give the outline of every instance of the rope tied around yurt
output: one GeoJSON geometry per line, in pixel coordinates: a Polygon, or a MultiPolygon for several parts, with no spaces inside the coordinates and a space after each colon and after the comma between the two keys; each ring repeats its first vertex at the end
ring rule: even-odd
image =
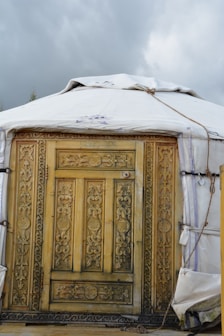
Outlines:
{"type": "MultiPolygon", "coordinates": [[[[205,229],[208,224],[208,217],[210,212],[213,196],[215,192],[215,183],[217,174],[212,174],[209,168],[210,150],[210,137],[209,132],[206,126],[190,117],[186,116],[185,114],[173,107],[168,104],[159,98],[155,95],[156,91],[155,89],[146,89],[145,92],[150,95],[156,100],[162,104],[175,112],[181,116],[198,125],[203,128],[206,133],[207,143],[207,148],[206,167],[205,174],[202,174],[205,176],[210,180],[210,185],[209,189],[210,195],[207,209],[204,221],[196,241],[191,252],[188,257],[183,266],[186,267],[186,266],[190,260],[196,249],[203,233],[205,229]]],[[[162,323],[161,323],[160,327],[159,327],[154,330],[159,330],[163,328],[165,324],[167,316],[173,300],[174,299],[175,291],[174,292],[168,304],[168,305],[163,317],[162,323]]]]}
{"type": "MultiPolygon", "coordinates": [[[[213,196],[215,192],[215,183],[216,175],[211,173],[210,168],[209,170],[210,149],[210,139],[209,132],[206,126],[190,117],[186,116],[186,115],[175,108],[171,106],[159,98],[154,95],[156,94],[152,94],[152,97],[167,107],[183,117],[196,124],[203,128],[206,133],[207,141],[207,148],[206,165],[205,176],[209,178],[210,184],[209,191],[210,189],[210,196],[208,206],[205,217],[205,219],[201,228],[201,230],[192,250],[187,259],[184,263],[184,268],[187,265],[195,251],[206,226],[208,225],[208,218],[211,206],[213,196]]],[[[149,94],[151,92],[145,91],[149,94]]]]}
{"type": "Polygon", "coordinates": [[[149,89],[151,88],[146,88],[145,91],[149,94],[154,95],[156,91],[156,89],[155,88],[149,89]]]}
{"type": "Polygon", "coordinates": [[[175,112],[185,118],[194,123],[198,125],[204,129],[206,133],[208,146],[207,147],[207,152],[206,169],[206,173],[208,177],[211,173],[209,167],[210,148],[210,138],[208,128],[207,130],[206,126],[190,117],[186,116],[186,115],[170,105],[165,102],[159,98],[155,95],[156,91],[156,89],[151,89],[147,88],[146,90],[145,88],[145,92],[149,94],[155,99],[159,102],[175,112]]]}

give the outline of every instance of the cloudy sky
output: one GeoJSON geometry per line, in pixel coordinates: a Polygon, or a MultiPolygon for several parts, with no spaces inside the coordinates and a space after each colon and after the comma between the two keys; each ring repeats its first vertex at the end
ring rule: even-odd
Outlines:
{"type": "Polygon", "coordinates": [[[190,87],[205,99],[224,105],[224,0],[68,0],[0,0],[0,109],[6,109],[26,103],[34,91],[38,98],[63,90],[69,79],[84,76],[103,75],[119,73],[124,73],[147,76],[156,78],[190,87]]]}

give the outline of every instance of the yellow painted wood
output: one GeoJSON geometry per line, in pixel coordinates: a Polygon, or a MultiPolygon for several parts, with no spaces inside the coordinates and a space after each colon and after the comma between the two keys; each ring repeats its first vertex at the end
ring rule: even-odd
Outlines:
{"type": "Polygon", "coordinates": [[[220,182],[221,194],[220,205],[221,203],[220,212],[221,212],[220,217],[220,221],[221,241],[220,243],[221,247],[221,306],[222,330],[222,334],[224,334],[224,165],[220,166],[220,178],[221,176],[220,182]]]}
{"type": "Polygon", "coordinates": [[[43,272],[44,270],[43,279],[43,286],[41,298],[40,306],[42,310],[48,310],[49,308],[50,287],[52,260],[53,233],[53,225],[55,214],[54,210],[55,190],[54,177],[55,157],[54,153],[55,145],[55,141],[48,141],[46,151],[46,156],[48,171],[48,176],[46,190],[46,197],[45,220],[45,224],[43,230],[43,272]]]}
{"type": "MultiPolygon", "coordinates": [[[[104,304],[102,307],[102,304],[86,303],[78,303],[80,304],[68,302],[64,303],[65,302],[61,303],[51,303],[50,306],[50,311],[56,312],[59,311],[69,312],[74,311],[75,307],[79,306],[78,307],[78,311],[81,311],[87,313],[102,313],[102,310],[104,313],[111,314],[114,312],[118,311],[118,305],[116,304],[104,304]]],[[[122,314],[133,314],[133,307],[129,305],[125,305],[121,306],[120,304],[119,308],[119,312],[122,314]]]]}
{"type": "Polygon", "coordinates": [[[30,205],[37,204],[37,197],[35,191],[37,188],[37,145],[36,141],[26,142],[28,141],[21,140],[21,141],[13,143],[11,153],[10,167],[11,171],[9,182],[8,204],[11,204],[8,208],[8,217],[9,221],[7,241],[6,260],[7,269],[8,268],[4,292],[5,296],[3,307],[6,308],[13,308],[16,304],[16,297],[15,290],[18,281],[21,281],[20,285],[22,289],[23,276],[20,273],[19,267],[22,271],[28,264],[30,270],[26,269],[27,275],[26,288],[26,292],[23,298],[22,309],[27,310],[30,306],[30,299],[33,288],[33,281],[32,277],[34,265],[34,252],[35,230],[35,225],[31,225],[35,222],[37,208],[30,205]],[[25,158],[28,152],[33,154],[31,157],[25,158]],[[18,257],[18,250],[22,249],[21,255],[23,256],[18,257]],[[17,166],[18,164],[23,173],[22,175],[17,166]],[[21,246],[26,240],[26,246],[21,246]],[[28,186],[33,186],[29,190],[28,186]],[[27,202],[27,207],[23,205],[27,202]],[[29,204],[26,200],[30,199],[29,204]],[[24,240],[21,244],[21,241],[24,237],[24,240]],[[26,247],[27,253],[24,253],[26,247]],[[21,192],[23,197],[21,197],[21,192]]]}
{"type": "Polygon", "coordinates": [[[106,150],[110,149],[114,150],[118,149],[119,150],[129,150],[133,149],[133,141],[131,140],[108,140],[97,138],[99,139],[80,140],[76,139],[75,141],[68,140],[58,141],[57,144],[57,149],[93,149],[100,150],[98,149],[106,150]]]}
{"type": "Polygon", "coordinates": [[[75,209],[75,213],[73,227],[74,225],[74,241],[73,268],[74,272],[81,272],[82,260],[82,243],[81,243],[83,239],[83,224],[82,226],[83,220],[84,210],[83,206],[84,192],[84,180],[77,177],[76,182],[76,188],[75,209]]]}
{"type": "MultiPolygon", "coordinates": [[[[47,162],[49,173],[48,175],[46,199],[46,228],[44,234],[45,239],[43,250],[44,286],[42,297],[41,309],[45,310],[78,311],[85,311],[129,313],[140,313],[141,309],[142,281],[142,245],[143,235],[142,231],[143,185],[143,165],[144,143],[141,141],[107,141],[97,140],[93,142],[86,141],[50,141],[47,146],[47,162]],[[73,230],[74,234],[73,261],[73,268],[72,272],[60,271],[52,270],[53,246],[53,227],[55,208],[55,183],[56,179],[65,180],[74,180],[76,185],[74,207],[73,211],[74,215],[73,230]],[[113,266],[112,253],[115,248],[114,225],[114,205],[116,201],[114,193],[114,181],[135,181],[134,193],[133,197],[134,207],[132,210],[132,217],[133,228],[132,235],[134,255],[132,257],[133,262],[134,274],[132,270],[123,272],[113,272],[113,266]],[[84,224],[86,208],[84,202],[85,196],[87,192],[87,184],[89,180],[104,185],[102,213],[103,246],[102,255],[102,271],[93,272],[85,270],[85,264],[84,260],[85,250],[85,234],[87,229],[84,224]],[[77,149],[90,150],[100,149],[106,152],[109,150],[117,150],[122,156],[123,150],[129,150],[135,153],[136,158],[134,166],[135,171],[116,168],[115,170],[102,169],[96,170],[94,166],[87,169],[70,169],[57,169],[58,165],[57,160],[57,150],[77,149]],[[68,286],[73,286],[74,280],[82,292],[82,284],[90,283],[85,290],[95,290],[93,286],[100,286],[99,290],[104,292],[113,287],[113,291],[120,286],[133,286],[132,292],[132,304],[102,302],[98,304],[93,301],[83,302],[75,301],[66,299],[68,292],[65,293],[65,298],[61,300],[60,293],[52,287],[55,280],[59,287],[64,283],[68,286]],[[56,300],[59,294],[59,302],[51,302],[56,300]]],[[[87,295],[95,295],[91,293],[87,295]]]]}
{"type": "Polygon", "coordinates": [[[112,271],[112,261],[113,241],[113,198],[114,190],[113,179],[109,178],[106,180],[106,184],[105,205],[105,221],[104,238],[105,236],[104,243],[104,272],[107,273],[111,273],[112,271]]]}
{"type": "MultiPolygon", "coordinates": [[[[181,260],[180,258],[181,254],[178,245],[178,220],[181,221],[182,209],[180,182],[177,161],[177,145],[173,142],[158,142],[160,141],[152,143],[153,149],[153,182],[152,221],[153,225],[152,236],[152,294],[151,298],[152,304],[156,309],[157,303],[169,292],[171,298],[175,290],[177,271],[179,268],[181,260]],[[165,269],[164,265],[169,265],[169,268],[165,269]],[[163,293],[165,287],[167,293],[163,293]],[[164,268],[163,272],[159,271],[164,268]]],[[[167,299],[167,307],[169,303],[167,299]]]]}
{"type": "MultiPolygon", "coordinates": [[[[111,177],[112,171],[108,171],[102,170],[98,171],[94,171],[94,176],[92,171],[82,170],[59,170],[55,172],[55,177],[58,178],[64,178],[66,175],[66,178],[83,178],[81,179],[93,178],[93,175],[95,179],[101,179],[102,177],[107,179],[111,177]]],[[[129,176],[130,180],[131,178],[135,178],[135,173],[132,171],[128,170],[124,170],[122,171],[113,171],[113,178],[118,179],[122,179],[124,178],[123,174],[127,172],[129,176]]]]}
{"type": "MultiPolygon", "coordinates": [[[[54,280],[61,280],[65,279],[69,281],[86,281],[84,280],[90,281],[90,280],[103,282],[104,281],[109,281],[116,282],[118,279],[118,275],[115,273],[108,273],[102,272],[104,273],[98,272],[68,272],[64,271],[62,272],[56,271],[52,271],[51,275],[51,279],[54,280]]],[[[119,280],[122,281],[133,282],[134,280],[134,275],[131,273],[125,274],[127,273],[123,274],[119,273],[119,280]]]]}
{"type": "Polygon", "coordinates": [[[143,262],[143,202],[143,179],[144,157],[144,143],[139,141],[138,143],[136,140],[136,164],[135,168],[136,172],[135,187],[135,198],[134,211],[133,215],[134,219],[133,224],[134,222],[133,240],[135,245],[134,248],[134,254],[133,259],[135,290],[133,294],[133,298],[134,304],[133,313],[138,315],[142,302],[142,284],[143,262]]]}
{"type": "MultiPolygon", "coordinates": [[[[46,138],[46,163],[48,167],[48,177],[46,183],[46,189],[43,224],[44,231],[43,235],[42,266],[44,272],[40,311],[68,311],[137,314],[144,312],[145,307],[149,307],[151,299],[153,310],[156,304],[163,301],[163,287],[167,292],[171,291],[170,282],[175,282],[175,267],[178,263],[172,259],[180,260],[176,245],[178,240],[177,229],[177,224],[182,207],[180,195],[178,168],[175,164],[178,158],[173,156],[171,165],[165,155],[161,160],[160,168],[166,163],[167,169],[162,177],[159,165],[160,155],[157,151],[158,145],[167,147],[167,154],[172,146],[176,147],[176,139],[155,137],[151,139],[138,137],[124,141],[122,136],[119,140],[91,138],[87,140],[79,139],[64,140],[60,138],[53,140],[46,138]],[[84,255],[84,241],[86,214],[85,197],[87,181],[100,182],[104,183],[104,204],[102,218],[102,243],[103,249],[102,270],[85,271],[84,255]],[[116,267],[113,257],[113,252],[116,247],[114,229],[116,225],[114,210],[116,203],[115,194],[123,182],[130,181],[130,189],[134,187],[135,193],[133,197],[132,222],[133,227],[132,236],[133,248],[132,263],[133,271],[112,271],[116,267]],[[71,246],[71,270],[57,270],[55,258],[57,221],[56,222],[57,209],[56,192],[65,180],[72,187],[74,197],[72,209],[71,246]],[[94,167],[74,168],[68,165],[65,170],[58,157],[60,150],[62,154],[70,151],[74,158],[74,153],[88,153],[107,152],[131,153],[135,165],[129,170],[116,167],[112,170],[94,167]],[[164,258],[164,264],[161,258],[161,242],[165,235],[158,231],[159,211],[164,209],[167,200],[158,199],[159,182],[165,178],[170,168],[172,172],[172,177],[168,183],[170,188],[172,184],[172,196],[169,201],[175,209],[169,219],[173,224],[173,231],[167,238],[173,241],[172,245],[164,258]],[[113,291],[121,283],[128,286],[133,284],[133,302],[129,304],[105,302],[96,302],[92,298],[91,286],[97,286],[100,282],[102,286],[99,290],[101,294],[106,288],[113,291]],[[163,286],[160,282],[161,276],[157,269],[158,261],[162,264],[170,265],[172,279],[163,286]],[[68,298],[69,291],[74,293],[76,285],[91,298],[86,302],[80,302],[76,299],[68,298]],[[150,234],[143,247],[144,226],[152,233],[152,251],[150,234]],[[59,293],[61,297],[57,299],[58,288],[55,284],[62,283],[59,293]],[[69,289],[62,300],[64,285],[69,289]],[[147,197],[143,198],[143,185],[147,190],[147,197]],[[152,266],[152,270],[147,271],[147,263],[152,266]],[[144,301],[144,294],[148,295],[149,301],[144,301]],[[146,144],[150,144],[149,152],[146,144]],[[145,212],[145,208],[153,210],[145,212]],[[87,288],[81,286],[87,283],[87,288]],[[143,176],[144,171],[148,173],[143,176]]],[[[6,310],[13,292],[10,283],[13,273],[13,267],[12,256],[17,252],[13,248],[16,238],[16,234],[14,226],[15,218],[15,212],[10,210],[7,244],[7,261],[8,273],[4,291],[5,295],[3,306],[6,310]]],[[[11,163],[12,174],[10,174],[9,193],[9,201],[13,209],[18,202],[15,187],[19,172],[15,146],[13,144],[11,163]]],[[[29,279],[33,276],[34,259],[29,261],[29,279]]],[[[31,239],[33,241],[35,229],[36,217],[34,209],[32,220],[33,231],[31,239]]],[[[35,195],[38,191],[40,185],[34,186],[33,203],[37,199],[35,195]]],[[[31,140],[21,140],[29,145],[35,142],[31,136],[31,140]]],[[[38,167],[38,157],[36,157],[36,167],[38,167]]],[[[24,309],[17,306],[18,311],[24,309]]],[[[37,281],[42,282],[37,275],[37,281]]]]}

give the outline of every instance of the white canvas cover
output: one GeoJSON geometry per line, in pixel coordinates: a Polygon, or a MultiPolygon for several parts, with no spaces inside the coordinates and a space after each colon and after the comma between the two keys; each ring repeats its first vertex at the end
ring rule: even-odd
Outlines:
{"type": "MultiPolygon", "coordinates": [[[[0,152],[0,163],[2,168],[8,167],[9,162],[11,141],[15,133],[20,130],[27,129],[38,131],[57,131],[77,133],[108,134],[161,134],[175,136],[178,140],[178,146],[180,161],[180,176],[182,181],[183,201],[183,214],[182,233],[180,239],[183,249],[183,260],[182,265],[185,272],[190,272],[191,277],[184,277],[181,270],[177,285],[177,291],[173,299],[173,308],[181,320],[187,309],[192,305],[205,298],[203,288],[209,297],[220,292],[220,228],[219,205],[219,167],[224,161],[224,107],[211,103],[199,98],[192,90],[184,87],[150,78],[121,74],[108,76],[76,78],[71,80],[63,91],[58,93],[0,113],[0,133],[1,137],[0,152]],[[201,289],[201,296],[196,296],[192,289],[201,289]],[[186,294],[185,298],[179,296],[179,290],[186,294]]],[[[7,219],[7,173],[1,173],[0,180],[0,214],[1,222],[6,223],[7,219]]],[[[0,251],[1,263],[4,267],[5,226],[1,224],[2,230],[0,244],[0,251]]]]}

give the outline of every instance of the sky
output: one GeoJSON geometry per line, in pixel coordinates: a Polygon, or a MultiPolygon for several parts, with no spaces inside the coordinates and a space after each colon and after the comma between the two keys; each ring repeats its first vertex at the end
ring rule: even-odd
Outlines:
{"type": "Polygon", "coordinates": [[[66,0],[0,0],[0,110],[4,110],[27,103],[33,92],[39,98],[62,90],[71,78],[114,74],[123,73],[152,77],[192,88],[200,97],[224,106],[224,0],[66,0]]]}

